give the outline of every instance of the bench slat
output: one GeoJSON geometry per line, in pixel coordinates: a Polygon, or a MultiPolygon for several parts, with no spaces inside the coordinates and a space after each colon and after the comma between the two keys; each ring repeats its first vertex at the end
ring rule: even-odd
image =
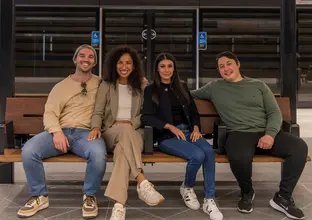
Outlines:
{"type": "MultiPolygon", "coordinates": [[[[152,154],[154,155],[142,155],[142,159],[144,163],[165,162],[169,163],[180,162],[186,162],[185,160],[174,156],[168,155],[164,153],[160,152],[156,152],[152,154]]],[[[0,155],[0,162],[21,162],[22,160],[21,154],[21,150],[17,149],[5,149],[4,155],[0,155]]],[[[44,160],[44,162],[85,162],[85,160],[79,157],[72,154],[65,154],[65,155],[54,157],[49,158],[44,160]]],[[[284,160],[280,158],[262,155],[256,155],[253,160],[253,162],[283,162],[284,160]]],[[[228,163],[228,159],[227,159],[226,155],[220,155],[216,154],[215,159],[217,163],[228,163]]],[[[113,158],[111,154],[109,154],[107,160],[108,162],[112,162],[113,158]]],[[[311,161],[311,157],[307,157],[307,161],[311,161]]]]}

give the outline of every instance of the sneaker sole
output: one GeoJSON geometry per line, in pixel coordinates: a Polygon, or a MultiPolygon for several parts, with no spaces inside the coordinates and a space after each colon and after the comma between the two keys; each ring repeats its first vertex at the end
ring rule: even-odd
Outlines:
{"type": "Polygon", "coordinates": [[[92,219],[97,217],[98,215],[98,210],[96,210],[96,211],[91,213],[90,211],[90,213],[86,212],[83,211],[83,208],[82,211],[82,217],[85,219],[92,219]]]}
{"type": "Polygon", "coordinates": [[[49,203],[45,203],[47,204],[44,204],[38,208],[39,209],[34,212],[25,214],[21,214],[17,213],[17,216],[20,218],[27,218],[33,216],[38,212],[42,210],[47,209],[49,207],[49,203]]]}
{"type": "Polygon", "coordinates": [[[166,199],[163,197],[156,203],[150,203],[146,201],[140,196],[139,195],[139,199],[140,199],[150,206],[154,206],[158,205],[164,201],[166,199]]]}
{"type": "Polygon", "coordinates": [[[198,208],[196,208],[192,207],[187,204],[184,200],[184,199],[181,189],[180,190],[180,195],[182,196],[182,200],[183,200],[186,206],[192,210],[199,210],[200,208],[200,203],[198,208]]]}
{"type": "Polygon", "coordinates": [[[305,219],[305,217],[299,218],[296,217],[291,215],[285,210],[277,204],[275,203],[273,199],[271,199],[269,203],[272,208],[285,214],[288,218],[295,219],[305,219]]]}
{"type": "MultiPolygon", "coordinates": [[[[242,213],[246,214],[250,214],[253,210],[253,209],[252,207],[250,211],[244,210],[239,209],[239,207],[237,207],[237,210],[242,213]]],[[[251,202],[253,202],[253,201],[255,197],[255,192],[254,194],[251,202]]]]}

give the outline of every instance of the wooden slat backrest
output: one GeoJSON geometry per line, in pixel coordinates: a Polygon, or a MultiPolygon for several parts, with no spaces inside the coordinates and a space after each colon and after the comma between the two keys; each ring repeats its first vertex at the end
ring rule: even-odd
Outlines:
{"type": "MultiPolygon", "coordinates": [[[[195,100],[196,105],[200,116],[201,124],[201,132],[205,134],[212,134],[213,132],[213,127],[214,121],[218,119],[219,117],[214,106],[211,101],[203,100],[195,100]]],[[[291,121],[290,103],[289,98],[285,97],[276,97],[276,100],[278,104],[282,114],[283,120],[287,121],[291,121]]]]}
{"type": "Polygon", "coordinates": [[[13,97],[11,98],[7,98],[6,103],[6,112],[5,121],[13,121],[14,131],[15,134],[35,134],[39,133],[43,131],[43,123],[42,118],[43,120],[44,106],[48,97],[13,97]]]}
{"type": "MultiPolygon", "coordinates": [[[[10,98],[7,98],[6,111],[6,121],[13,121],[15,134],[35,134],[39,133],[43,131],[43,125],[42,118],[44,111],[44,107],[47,97],[14,97],[10,98]]],[[[213,124],[219,117],[214,106],[210,101],[202,100],[195,100],[196,105],[199,113],[201,117],[201,121],[202,133],[209,134],[213,133],[213,124]]],[[[291,121],[290,105],[289,98],[280,97],[276,97],[277,102],[281,110],[284,120],[291,121]]]]}

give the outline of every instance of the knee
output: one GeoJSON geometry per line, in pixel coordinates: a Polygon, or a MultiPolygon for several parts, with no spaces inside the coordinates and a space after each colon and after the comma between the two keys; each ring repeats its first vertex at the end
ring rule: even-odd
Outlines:
{"type": "Polygon", "coordinates": [[[293,150],[292,153],[293,155],[297,155],[298,157],[306,159],[308,152],[308,147],[305,141],[301,138],[299,138],[296,144],[296,146],[293,146],[293,150]]]}
{"type": "Polygon", "coordinates": [[[196,150],[193,154],[191,158],[192,161],[199,164],[203,164],[205,160],[205,154],[204,152],[200,150],[196,150]]]}
{"type": "Polygon", "coordinates": [[[245,153],[240,153],[242,154],[229,155],[229,154],[227,155],[230,163],[243,166],[247,166],[247,165],[252,163],[252,157],[245,155],[243,154],[245,153]]]}
{"type": "Polygon", "coordinates": [[[35,145],[31,142],[33,142],[31,139],[27,141],[24,145],[22,149],[22,161],[25,162],[29,161],[34,158],[39,156],[38,154],[39,152],[35,149],[35,145]]]}
{"type": "Polygon", "coordinates": [[[104,142],[100,143],[94,144],[95,145],[90,147],[90,148],[88,160],[93,161],[96,166],[100,167],[104,167],[106,163],[107,154],[106,149],[104,142]]]}

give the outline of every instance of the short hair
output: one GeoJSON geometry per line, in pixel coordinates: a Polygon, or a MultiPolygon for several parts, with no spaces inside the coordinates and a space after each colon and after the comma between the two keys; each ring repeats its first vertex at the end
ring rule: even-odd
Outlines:
{"type": "Polygon", "coordinates": [[[226,51],[222,52],[218,54],[217,53],[216,60],[216,66],[218,70],[218,60],[222,57],[226,57],[230,59],[233,59],[236,63],[237,65],[239,62],[239,60],[237,56],[233,53],[229,51],[226,51]]]}
{"type": "Polygon", "coordinates": [[[73,63],[76,58],[77,58],[79,51],[85,48],[87,48],[93,51],[95,60],[94,66],[95,65],[97,64],[97,54],[95,49],[91,46],[87,44],[82,44],[84,45],[79,46],[76,50],[73,56],[73,57],[72,61],[73,59],[73,63]]]}

